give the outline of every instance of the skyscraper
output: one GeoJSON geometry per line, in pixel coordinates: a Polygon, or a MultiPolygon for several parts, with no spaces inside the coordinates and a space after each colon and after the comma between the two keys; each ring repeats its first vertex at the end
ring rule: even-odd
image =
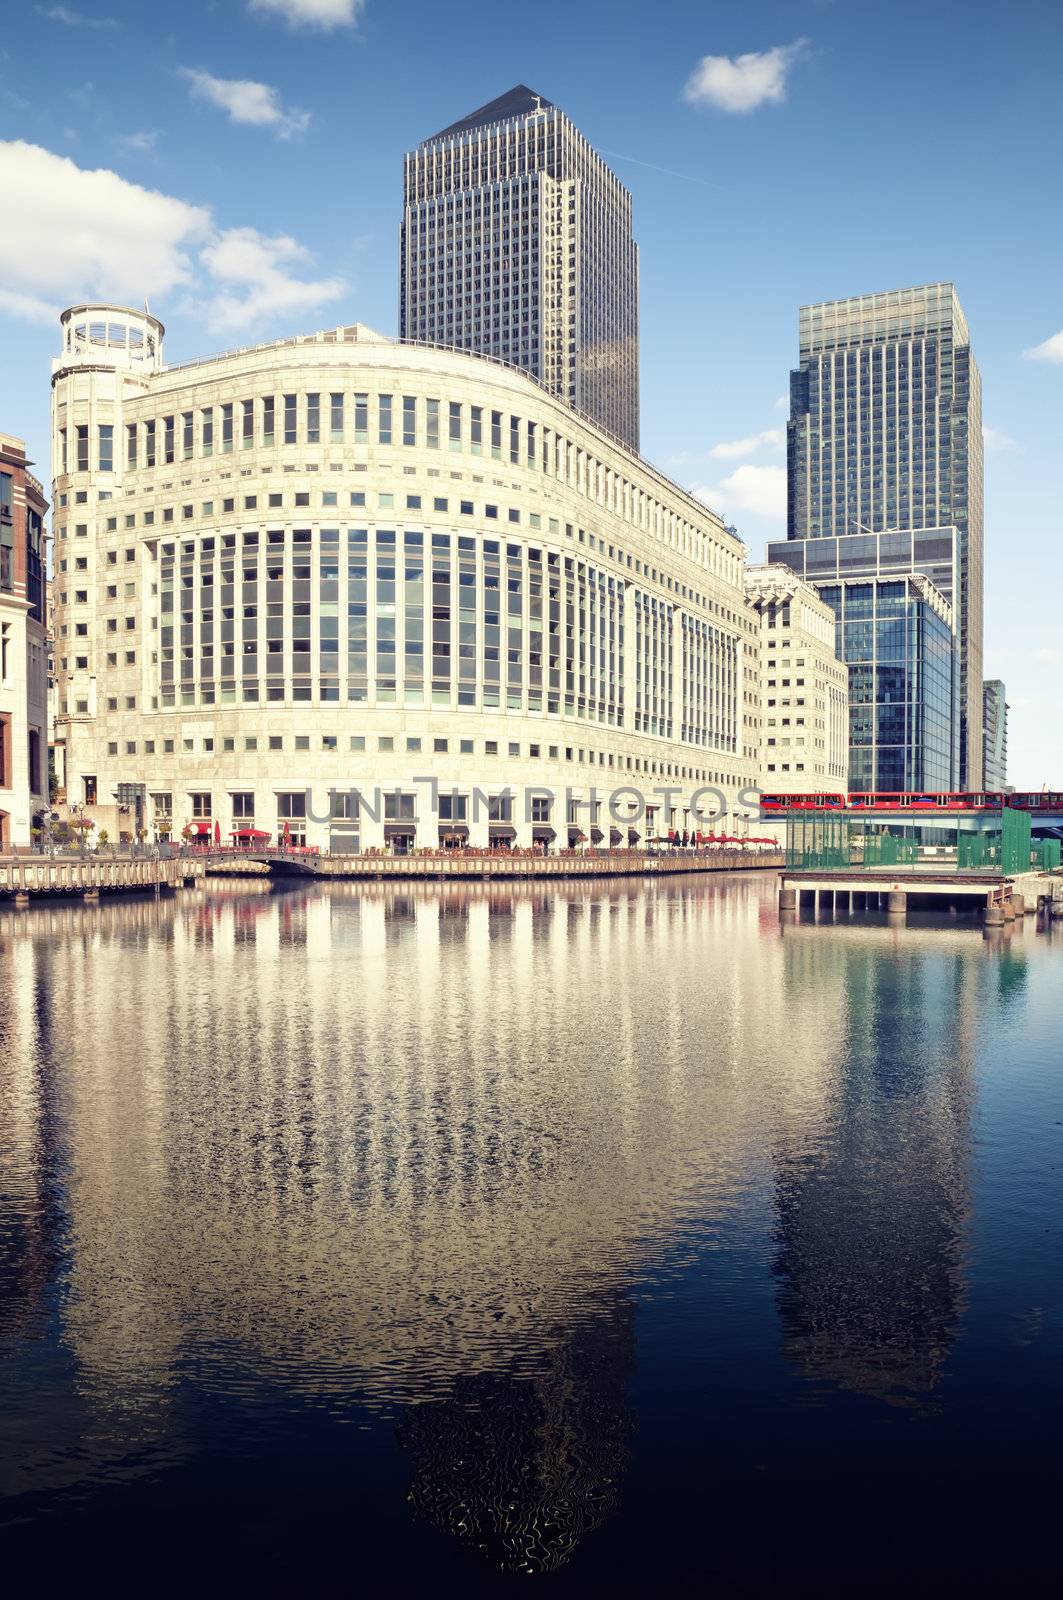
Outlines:
{"type": "Polygon", "coordinates": [[[967,324],[953,284],[939,283],[801,307],[800,316],[800,365],[791,375],[791,411],[788,429],[788,540],[846,537],[954,526],[957,534],[958,582],[954,600],[960,659],[958,784],[977,789],[982,779],[983,474],[980,376],[971,349],[967,324]]]}
{"type": "Polygon", "coordinates": [[[988,791],[1003,791],[1007,785],[1007,731],[1008,709],[1005,685],[1002,680],[985,680],[983,687],[983,712],[984,786],[988,791]]]}
{"type": "Polygon", "coordinates": [[[639,439],[638,247],[632,235],[630,194],[561,110],[522,84],[427,139],[405,157],[404,202],[400,255],[400,338],[447,346],[498,358],[529,373],[553,393],[637,451],[639,439]]]}

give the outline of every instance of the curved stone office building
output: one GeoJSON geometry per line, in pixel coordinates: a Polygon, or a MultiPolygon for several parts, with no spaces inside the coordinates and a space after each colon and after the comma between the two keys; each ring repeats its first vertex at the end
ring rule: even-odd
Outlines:
{"type": "Polygon", "coordinates": [[[392,342],[358,324],[165,368],[162,325],[151,316],[112,306],[77,306],[62,315],[62,353],[53,365],[55,612],[58,718],[69,799],[105,814],[125,784],[144,786],[117,826],[158,836],[256,829],[331,849],[507,842],[628,841],[685,821],[686,797],[700,786],[719,786],[731,805],[756,776],[757,627],[743,600],[744,546],[701,504],[518,371],[474,355],[392,342]],[[606,798],[623,784],[644,792],[655,809],[646,817],[606,798]]]}

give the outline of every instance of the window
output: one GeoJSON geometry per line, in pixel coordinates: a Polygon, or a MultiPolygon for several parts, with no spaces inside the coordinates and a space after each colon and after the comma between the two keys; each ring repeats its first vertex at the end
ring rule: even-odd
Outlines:
{"type": "Polygon", "coordinates": [[[320,443],[320,393],[307,393],[307,443],[320,443]]]}
{"type": "Polygon", "coordinates": [[[330,442],[334,444],[342,444],[344,440],[344,395],[340,393],[331,393],[330,398],[330,442]]]}
{"type": "Polygon", "coordinates": [[[222,453],[231,453],[233,449],[233,403],[226,403],[221,406],[222,421],[221,434],[221,443],[222,453]]]}
{"type": "Polygon", "coordinates": [[[209,407],[201,410],[201,453],[205,456],[211,456],[213,452],[214,428],[213,408],[209,407]]]}
{"type": "Polygon", "coordinates": [[[244,400],[241,404],[241,449],[248,449],[252,447],[254,442],[254,400],[244,400]]]}
{"type": "Polygon", "coordinates": [[[390,446],[392,442],[392,394],[379,394],[378,399],[378,443],[390,446]]]}
{"type": "Polygon", "coordinates": [[[265,396],[262,403],[263,410],[262,414],[263,444],[267,446],[273,446],[275,439],[275,396],[265,396]]]}
{"type": "Polygon", "coordinates": [[[368,436],[368,393],[356,393],[354,397],[354,427],[356,443],[366,443],[368,436]]]}
{"type": "Polygon", "coordinates": [[[189,797],[193,819],[210,819],[212,812],[210,792],[192,792],[189,797]]]}
{"type": "Polygon", "coordinates": [[[439,449],[439,399],[427,399],[426,404],[426,441],[429,449],[439,449]]]}
{"type": "Polygon", "coordinates": [[[416,397],[410,396],[403,396],[402,408],[403,412],[403,446],[413,446],[416,442],[416,397]]]}
{"type": "Polygon", "coordinates": [[[113,472],[114,466],[113,452],[114,448],[114,432],[113,425],[99,425],[98,432],[98,452],[99,472],[113,472]]]}
{"type": "Polygon", "coordinates": [[[295,444],[297,440],[297,398],[295,394],[285,394],[283,398],[284,416],[284,428],[283,441],[285,445],[295,444]]]}

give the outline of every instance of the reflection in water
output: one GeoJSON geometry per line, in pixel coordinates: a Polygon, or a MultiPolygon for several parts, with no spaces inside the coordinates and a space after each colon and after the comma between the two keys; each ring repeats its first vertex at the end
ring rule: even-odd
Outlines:
{"type": "Polygon", "coordinates": [[[948,948],[948,934],[934,930],[946,942],[935,963],[900,930],[891,960],[883,960],[876,930],[852,928],[825,942],[814,927],[791,925],[785,931],[787,997],[795,1007],[804,993],[838,1031],[837,1072],[821,1117],[782,1131],[775,1143],[778,1301],[786,1353],[802,1373],[896,1402],[926,1395],[934,1388],[957,1331],[962,1304],[973,1062],[971,1024],[984,997],[970,991],[988,982],[987,968],[948,948]]]}
{"type": "Polygon", "coordinates": [[[457,1380],[449,1400],[409,1408],[398,1426],[399,1439],[412,1455],[415,1471],[409,1500],[417,1512],[477,1551],[491,1566],[504,1571],[531,1573],[553,1571],[565,1564],[581,1538],[601,1525],[615,1510],[632,1427],[627,1392],[634,1365],[635,1313],[631,1299],[618,1291],[591,1310],[544,1355],[539,1373],[522,1381],[509,1374],[482,1373],[457,1380]]]}
{"type": "Polygon", "coordinates": [[[233,1450],[253,1453],[293,1407],[334,1420],[386,1416],[405,1456],[413,1514],[506,1571],[552,1571],[613,1514],[629,1462],[638,1306],[643,1287],[680,1279],[697,1253],[772,1233],[783,1349],[801,1375],[887,1399],[928,1395],[948,1358],[963,1306],[976,1017],[987,1004],[1021,1001],[1021,942],[991,952],[972,931],[778,925],[772,881],[750,875],[705,883],[441,887],[224,885],[166,900],[0,911],[0,1357],[0,1407],[9,1416],[2,1488],[21,1506],[194,1464],[204,1449],[201,1409],[225,1417],[233,1450]]]}

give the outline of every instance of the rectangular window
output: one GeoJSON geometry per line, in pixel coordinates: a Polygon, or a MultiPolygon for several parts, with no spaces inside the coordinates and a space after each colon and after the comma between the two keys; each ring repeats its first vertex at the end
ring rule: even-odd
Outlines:
{"type": "Polygon", "coordinates": [[[202,410],[201,415],[201,454],[210,457],[213,453],[214,429],[213,408],[209,407],[202,410]]]}
{"type": "Polygon", "coordinates": [[[403,412],[403,446],[414,446],[416,442],[416,398],[412,396],[403,396],[402,408],[403,412]]]}
{"type": "Polygon", "coordinates": [[[368,438],[368,393],[356,393],[354,397],[355,414],[354,419],[355,443],[366,443],[368,438]]]}
{"type": "Polygon", "coordinates": [[[295,444],[297,439],[297,398],[295,394],[285,394],[283,398],[284,410],[284,436],[283,441],[285,445],[295,444]]]}
{"type": "Polygon", "coordinates": [[[428,399],[426,403],[426,437],[428,449],[439,449],[439,401],[435,399],[428,399]]]}
{"type": "Polygon", "coordinates": [[[461,403],[450,402],[449,407],[449,447],[451,451],[460,451],[461,445],[461,403]]]}
{"type": "Polygon", "coordinates": [[[493,459],[501,459],[502,451],[502,412],[492,410],[491,415],[491,455],[493,459]]]}
{"type": "Polygon", "coordinates": [[[320,443],[320,393],[307,393],[307,443],[320,443]]]}
{"type": "Polygon", "coordinates": [[[156,424],[153,420],[145,423],[145,466],[154,467],[156,463],[156,424]]]}
{"type": "Polygon", "coordinates": [[[88,425],[76,425],[76,471],[88,471],[89,467],[88,425]]]}
{"type": "Polygon", "coordinates": [[[192,457],[194,448],[193,427],[194,416],[192,411],[182,413],[182,458],[186,460],[192,457]]]}
{"type": "Polygon", "coordinates": [[[510,420],[510,463],[519,465],[520,455],[520,419],[511,415],[510,420]]]}
{"type": "Polygon", "coordinates": [[[98,459],[100,472],[113,472],[114,468],[114,432],[113,425],[99,425],[98,434],[98,459]]]}
{"type": "Polygon", "coordinates": [[[383,445],[392,445],[392,394],[379,394],[378,399],[378,442],[383,445]]]}
{"type": "Polygon", "coordinates": [[[253,447],[254,439],[254,400],[244,400],[241,404],[241,449],[248,449],[253,447]]]}
{"type": "Polygon", "coordinates": [[[483,408],[478,406],[471,406],[470,432],[471,446],[472,453],[477,455],[482,454],[482,430],[483,408]]]}
{"type": "Polygon", "coordinates": [[[137,465],[137,426],[134,422],[126,425],[126,436],[127,440],[126,453],[126,463],[128,469],[135,469],[137,465]]]}
{"type": "Polygon", "coordinates": [[[221,408],[222,421],[221,428],[221,448],[223,454],[233,452],[233,403],[224,403],[221,408]]]}
{"type": "Polygon", "coordinates": [[[173,464],[175,457],[174,415],[170,415],[163,418],[163,455],[165,464],[173,464]]]}
{"type": "Polygon", "coordinates": [[[263,445],[268,446],[273,446],[275,439],[275,397],[271,395],[263,398],[263,445]]]}
{"type": "Polygon", "coordinates": [[[330,442],[336,444],[342,444],[344,440],[344,395],[340,393],[331,393],[330,398],[330,442]]]}

